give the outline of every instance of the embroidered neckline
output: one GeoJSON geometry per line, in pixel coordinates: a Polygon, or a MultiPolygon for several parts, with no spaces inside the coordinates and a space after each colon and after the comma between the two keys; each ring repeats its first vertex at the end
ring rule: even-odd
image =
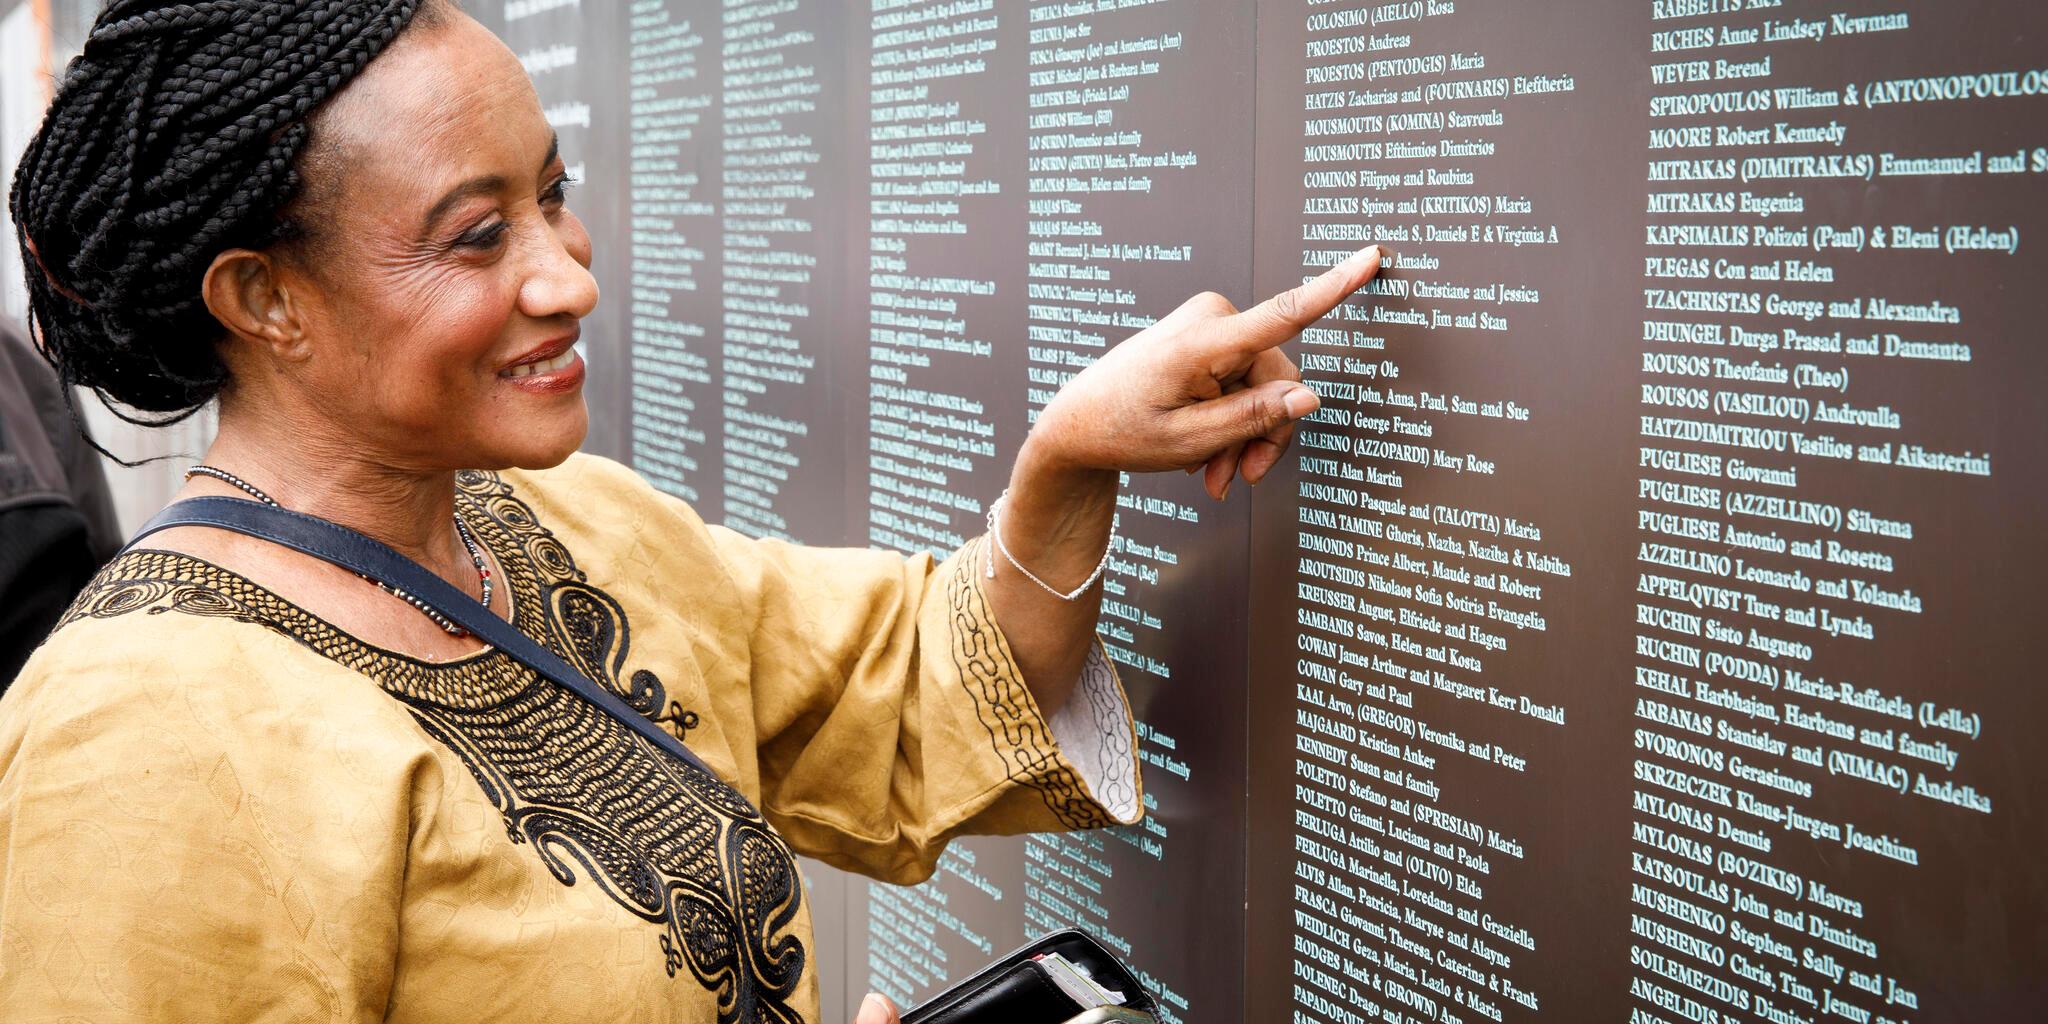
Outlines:
{"type": "MultiPolygon", "coordinates": [[[[484,667],[500,670],[520,668],[493,645],[445,661],[422,658],[362,638],[244,574],[201,557],[167,549],[143,547],[127,550],[107,565],[55,627],[59,629],[79,618],[146,609],[150,615],[174,610],[255,623],[297,641],[329,659],[377,679],[393,673],[465,672],[484,667]],[[165,584],[155,601],[136,602],[133,595],[119,607],[88,607],[85,600],[102,578],[165,584]],[[205,589],[209,594],[175,588],[177,583],[205,589]]],[[[523,632],[543,619],[545,603],[537,570],[506,524],[493,519],[482,509],[475,485],[458,486],[455,510],[501,568],[511,624],[523,632]]],[[[533,638],[553,648],[550,638],[544,635],[533,638]]],[[[495,482],[495,474],[476,474],[495,482]]]]}

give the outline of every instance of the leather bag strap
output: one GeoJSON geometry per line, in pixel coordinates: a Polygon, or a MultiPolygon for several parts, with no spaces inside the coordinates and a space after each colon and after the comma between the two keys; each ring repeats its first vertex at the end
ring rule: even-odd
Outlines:
{"type": "Polygon", "coordinates": [[[177,527],[212,527],[259,538],[324,560],[416,597],[464,629],[608,714],[658,748],[708,774],[714,774],[685,744],[613,693],[591,681],[562,658],[530,638],[469,595],[381,542],[335,523],[309,515],[240,498],[206,496],[174,502],[144,525],[127,544],[129,549],[156,532],[177,527]]]}

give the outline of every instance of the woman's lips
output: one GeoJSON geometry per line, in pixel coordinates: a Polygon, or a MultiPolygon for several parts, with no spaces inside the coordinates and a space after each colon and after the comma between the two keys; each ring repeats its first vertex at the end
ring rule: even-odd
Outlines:
{"type": "Polygon", "coordinates": [[[499,377],[514,386],[537,394],[556,394],[574,390],[582,384],[585,374],[585,364],[573,345],[552,358],[513,366],[499,372],[499,377]]]}

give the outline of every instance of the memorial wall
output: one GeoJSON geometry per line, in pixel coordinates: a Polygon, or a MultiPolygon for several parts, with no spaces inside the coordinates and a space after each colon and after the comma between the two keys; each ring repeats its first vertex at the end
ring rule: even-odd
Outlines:
{"type": "Polygon", "coordinates": [[[1079,924],[1127,955],[1173,1021],[1418,1022],[1597,1020],[1659,1024],[2012,1021],[2048,1019],[2048,826],[2042,757],[2048,350],[2039,312],[2048,283],[2048,9],[2022,0],[1409,0],[1384,4],[1306,0],[486,0],[469,6],[520,54],[562,139],[606,299],[586,330],[594,447],[741,531],[817,543],[947,551],[976,533],[1035,414],[1077,370],[1196,291],[1216,289],[1244,306],[1377,241],[1393,253],[1379,279],[1289,348],[1324,403],[1268,480],[1215,504],[1182,475],[1127,480],[1098,630],[1134,701],[1149,817],[1124,830],[957,842],[927,885],[894,889],[810,866],[829,1016],[874,989],[908,1004],[1038,932],[1079,924]]]}

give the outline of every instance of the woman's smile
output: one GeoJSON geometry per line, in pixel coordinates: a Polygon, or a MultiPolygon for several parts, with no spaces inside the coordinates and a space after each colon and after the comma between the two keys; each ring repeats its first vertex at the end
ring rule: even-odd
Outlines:
{"type": "Polygon", "coordinates": [[[569,393],[579,389],[585,379],[585,365],[575,346],[581,331],[552,342],[498,372],[497,376],[512,385],[536,394],[552,395],[569,393]]]}

